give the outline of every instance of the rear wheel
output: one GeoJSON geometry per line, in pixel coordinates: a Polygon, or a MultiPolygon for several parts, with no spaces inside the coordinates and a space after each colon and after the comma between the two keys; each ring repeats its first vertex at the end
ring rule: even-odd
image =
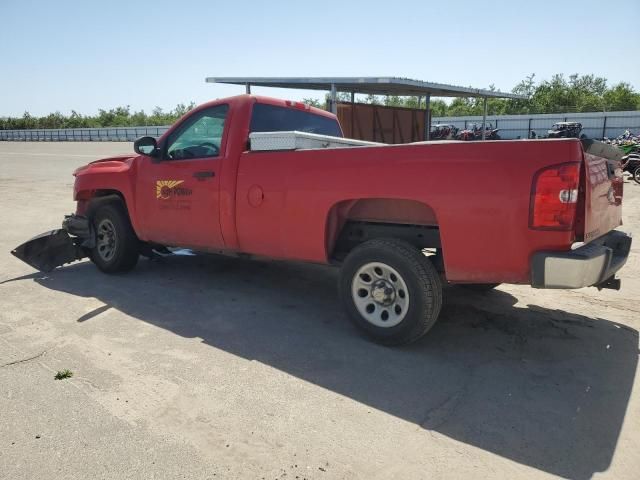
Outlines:
{"type": "Polygon", "coordinates": [[[387,345],[398,345],[413,342],[422,336],[436,323],[442,303],[442,287],[439,274],[426,256],[417,248],[406,242],[393,239],[375,239],[358,246],[347,256],[341,270],[340,285],[340,295],[347,311],[354,324],[377,342],[387,345]]]}
{"type": "Polygon", "coordinates": [[[636,167],[633,173],[633,178],[639,185],[640,183],[640,166],[639,166],[637,167],[636,167]]]}
{"type": "Polygon", "coordinates": [[[117,203],[112,203],[99,207],[92,218],[96,239],[96,245],[91,251],[90,258],[100,270],[106,273],[112,273],[128,271],[135,267],[139,256],[140,248],[140,242],[133,230],[126,211],[122,205],[117,203]]]}

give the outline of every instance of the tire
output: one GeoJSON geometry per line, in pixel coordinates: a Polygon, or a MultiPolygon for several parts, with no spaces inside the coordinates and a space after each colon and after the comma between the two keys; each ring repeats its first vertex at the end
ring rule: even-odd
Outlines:
{"type": "Polygon", "coordinates": [[[637,166],[633,172],[633,178],[636,183],[640,184],[640,166],[637,166]]]}
{"type": "Polygon", "coordinates": [[[340,272],[339,289],[340,296],[352,322],[376,342],[386,345],[401,345],[416,341],[429,331],[437,320],[442,304],[442,286],[439,274],[428,258],[417,248],[406,242],[394,239],[374,239],[360,245],[350,252],[346,258],[340,272]]]}
{"type": "Polygon", "coordinates": [[[478,293],[483,293],[488,292],[494,289],[501,284],[499,283],[492,283],[490,284],[459,284],[464,288],[474,291],[478,293]]]}
{"type": "Polygon", "coordinates": [[[140,253],[140,242],[131,225],[127,212],[122,204],[114,202],[99,207],[92,217],[93,228],[96,233],[96,246],[90,251],[90,258],[97,267],[104,273],[113,273],[129,271],[135,267],[140,253]]]}

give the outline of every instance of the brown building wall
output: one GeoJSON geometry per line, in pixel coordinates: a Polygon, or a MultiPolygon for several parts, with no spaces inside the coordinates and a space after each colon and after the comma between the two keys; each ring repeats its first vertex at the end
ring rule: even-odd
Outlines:
{"type": "Polygon", "coordinates": [[[368,104],[338,103],[338,118],[342,126],[345,137],[392,144],[424,141],[425,119],[425,110],[400,107],[392,107],[368,104]]]}

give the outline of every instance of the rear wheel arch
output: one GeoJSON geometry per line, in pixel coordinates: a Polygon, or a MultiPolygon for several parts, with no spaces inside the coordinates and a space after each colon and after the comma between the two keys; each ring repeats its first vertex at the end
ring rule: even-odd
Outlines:
{"type": "Polygon", "coordinates": [[[437,217],[433,208],[427,204],[419,201],[408,199],[382,198],[362,198],[341,201],[333,205],[327,215],[325,231],[327,258],[333,260],[339,260],[360,244],[376,238],[397,238],[407,242],[419,248],[440,248],[440,235],[437,217]]]}

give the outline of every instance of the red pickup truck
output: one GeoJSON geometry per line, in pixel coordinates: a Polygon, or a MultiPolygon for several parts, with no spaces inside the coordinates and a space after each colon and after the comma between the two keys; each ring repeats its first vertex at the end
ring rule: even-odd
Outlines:
{"type": "Polygon", "coordinates": [[[135,153],[99,160],[76,170],[74,192],[78,211],[65,219],[62,229],[43,234],[13,250],[15,255],[43,271],[88,255],[103,272],[112,273],[133,269],[141,254],[150,256],[169,247],[181,247],[203,252],[239,254],[340,265],[339,293],[353,322],[376,340],[386,344],[408,343],[422,337],[435,323],[441,306],[443,284],[464,284],[477,289],[489,289],[500,283],[529,284],[536,288],[620,288],[615,274],[626,261],[632,238],[615,228],[621,225],[622,175],[615,152],[602,144],[574,139],[420,143],[399,145],[375,145],[344,139],[336,116],[300,103],[249,95],[243,95],[206,103],[183,116],[162,138],[143,137],[134,142],[135,153]],[[311,140],[318,148],[300,148],[279,140],[311,140]]]}

